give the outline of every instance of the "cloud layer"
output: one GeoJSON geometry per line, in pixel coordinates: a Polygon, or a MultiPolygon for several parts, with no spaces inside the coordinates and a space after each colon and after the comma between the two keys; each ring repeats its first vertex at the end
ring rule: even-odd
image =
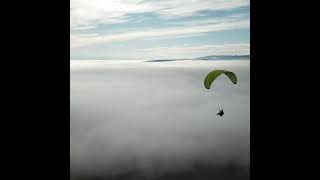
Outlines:
{"type": "Polygon", "coordinates": [[[167,172],[193,168],[193,164],[207,164],[222,165],[231,162],[242,165],[249,165],[250,142],[249,137],[250,128],[249,121],[249,96],[250,92],[249,61],[219,62],[186,62],[182,61],[157,63],[135,62],[128,63],[100,61],[71,61],[71,83],[70,87],[71,101],[70,139],[71,171],[72,176],[103,176],[107,177],[116,174],[125,174],[134,170],[142,173],[147,176],[155,176],[167,172]],[[212,90],[206,90],[203,86],[203,77],[213,68],[229,69],[238,75],[239,85],[232,85],[226,77],[220,77],[212,90]],[[221,119],[216,114],[219,108],[224,108],[225,114],[221,119]]]}

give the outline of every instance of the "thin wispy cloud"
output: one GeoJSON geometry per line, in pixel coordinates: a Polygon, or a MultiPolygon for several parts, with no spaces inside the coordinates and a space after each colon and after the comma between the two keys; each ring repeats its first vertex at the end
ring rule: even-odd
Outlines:
{"type": "Polygon", "coordinates": [[[167,39],[173,39],[184,38],[191,37],[204,36],[208,34],[204,33],[197,33],[195,34],[182,35],[174,36],[164,36],[158,37],[144,38],[144,40],[152,40],[167,39]]]}
{"type": "MultiPolygon", "coordinates": [[[[124,50],[126,55],[140,48],[148,49],[166,45],[167,47],[180,46],[187,43],[195,46],[201,44],[224,44],[249,43],[250,14],[249,9],[250,4],[249,0],[160,0],[89,0],[71,0],[70,7],[70,39],[71,57],[122,57],[124,50]]],[[[145,54],[139,54],[140,50],[130,54],[135,57],[128,57],[133,58],[145,57],[145,54]]],[[[157,58],[157,53],[153,58],[157,58]]]]}
{"type": "Polygon", "coordinates": [[[249,0],[226,0],[222,1],[220,0],[160,0],[162,1],[154,0],[121,0],[107,0],[109,1],[101,0],[71,0],[71,27],[86,26],[98,23],[119,23],[127,21],[127,17],[131,14],[146,13],[153,13],[159,15],[164,18],[179,18],[183,17],[196,15],[203,11],[214,10],[228,10],[239,7],[248,6],[249,4],[249,0]]]}
{"type": "Polygon", "coordinates": [[[226,22],[214,24],[207,25],[180,27],[166,28],[160,29],[156,29],[144,31],[132,32],[115,34],[107,35],[88,36],[76,35],[71,35],[71,47],[75,47],[86,46],[93,44],[104,43],[111,43],[117,41],[126,41],[136,39],[155,37],[164,37],[184,35],[188,35],[193,34],[210,32],[227,30],[234,29],[249,28],[249,20],[244,20],[242,21],[230,22],[226,22]]]}
{"type": "Polygon", "coordinates": [[[70,5],[71,6],[70,11],[70,16],[71,28],[82,26],[86,26],[94,24],[105,23],[117,23],[124,22],[127,15],[131,13],[140,13],[153,11],[152,7],[148,7],[147,5],[138,4],[142,1],[130,1],[108,0],[109,1],[103,0],[71,0],[70,5]]]}
{"type": "Polygon", "coordinates": [[[71,30],[77,31],[80,30],[80,31],[83,30],[95,29],[97,27],[95,26],[83,26],[79,27],[76,27],[71,30]]]}
{"type": "Polygon", "coordinates": [[[188,26],[193,25],[191,26],[198,25],[203,25],[214,24],[230,22],[235,22],[244,20],[248,20],[247,16],[249,15],[247,14],[239,14],[241,13],[237,14],[227,15],[223,17],[219,17],[204,19],[189,20],[181,21],[174,21],[170,23],[173,25],[179,25],[188,26]]]}
{"type": "Polygon", "coordinates": [[[158,13],[164,17],[169,18],[176,18],[188,16],[199,15],[199,13],[203,11],[222,10],[228,10],[232,9],[249,5],[249,1],[247,0],[166,0],[162,1],[149,1],[151,6],[160,7],[158,13]]]}

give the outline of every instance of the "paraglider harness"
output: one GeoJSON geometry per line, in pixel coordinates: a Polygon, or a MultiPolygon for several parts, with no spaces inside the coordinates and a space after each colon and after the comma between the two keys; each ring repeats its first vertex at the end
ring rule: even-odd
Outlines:
{"type": "Polygon", "coordinates": [[[224,112],[222,108],[220,111],[219,109],[219,113],[218,111],[217,115],[222,116],[224,115],[224,112]]]}

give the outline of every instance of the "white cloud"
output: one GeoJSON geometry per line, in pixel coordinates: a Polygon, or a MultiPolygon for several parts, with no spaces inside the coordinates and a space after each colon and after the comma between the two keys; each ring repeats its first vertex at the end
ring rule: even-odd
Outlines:
{"type": "Polygon", "coordinates": [[[198,33],[194,34],[182,35],[174,36],[170,36],[164,37],[166,36],[162,37],[164,36],[160,37],[156,37],[146,38],[143,40],[151,40],[166,39],[172,39],[185,38],[189,37],[204,36],[208,34],[205,33],[198,33]]]}
{"type": "Polygon", "coordinates": [[[134,13],[138,13],[149,12],[154,10],[154,8],[144,4],[138,4],[142,1],[140,0],[123,1],[117,0],[71,0],[70,5],[71,6],[70,15],[71,28],[82,26],[87,26],[95,24],[104,23],[115,23],[124,22],[127,14],[134,13]]]}
{"type": "Polygon", "coordinates": [[[152,6],[161,7],[158,13],[164,17],[171,18],[183,17],[188,16],[198,15],[199,12],[207,10],[227,10],[235,8],[244,6],[248,6],[250,2],[249,0],[165,0],[163,1],[151,1],[150,3],[152,6]]]}
{"type": "Polygon", "coordinates": [[[81,27],[76,27],[71,30],[73,30],[77,31],[84,30],[94,29],[97,27],[95,26],[79,26],[81,27]]]}
{"type": "Polygon", "coordinates": [[[118,33],[111,34],[107,35],[85,36],[82,34],[71,34],[70,36],[71,48],[86,46],[94,44],[109,43],[117,41],[124,41],[136,39],[147,38],[161,37],[176,36],[196,34],[203,33],[218,31],[229,30],[234,29],[249,28],[250,24],[250,20],[242,20],[238,21],[229,21],[206,25],[194,26],[183,26],[166,28],[158,29],[142,30],[134,32],[118,33]]]}
{"type": "MultiPolygon", "coordinates": [[[[70,17],[70,42],[71,54],[84,51],[81,47],[92,47],[95,45],[110,45],[116,42],[123,42],[133,40],[153,40],[162,39],[173,40],[173,39],[199,36],[203,36],[211,32],[248,28],[250,27],[250,20],[247,13],[241,14],[235,14],[232,9],[249,5],[249,0],[159,0],[71,0],[70,17]],[[107,29],[96,29],[99,25],[104,24],[124,23],[128,21],[136,22],[144,18],[154,18],[154,16],[147,16],[134,18],[133,14],[138,14],[141,13],[153,13],[163,19],[177,19],[174,21],[166,21],[170,27],[155,28],[138,26],[107,29]],[[230,11],[222,16],[208,17],[195,20],[185,19],[187,17],[202,16],[201,12],[208,11],[221,10],[230,11]],[[94,33],[88,34],[89,31],[94,33]]],[[[97,50],[85,50],[94,54],[97,50]]]]}
{"type": "Polygon", "coordinates": [[[247,14],[233,14],[222,17],[218,17],[207,19],[188,20],[186,21],[176,21],[171,23],[171,24],[176,25],[184,25],[184,26],[188,25],[192,26],[197,25],[202,25],[215,24],[229,22],[234,22],[243,20],[248,19],[247,16],[247,14]]]}
{"type": "Polygon", "coordinates": [[[152,12],[159,15],[164,18],[176,18],[190,16],[195,15],[199,15],[199,12],[207,10],[227,10],[235,8],[249,5],[249,0],[160,0],[145,1],[139,0],[71,0],[70,18],[71,24],[70,23],[71,28],[82,26],[89,26],[101,23],[107,24],[110,23],[118,23],[125,22],[127,17],[131,14],[140,13],[148,13],[152,12]]]}
{"type": "MultiPolygon", "coordinates": [[[[144,179],[159,179],[154,177],[169,171],[183,172],[189,168],[194,175],[196,165],[204,164],[207,169],[210,164],[220,166],[233,160],[240,164],[250,163],[250,61],[233,62],[199,61],[157,63],[122,61],[116,63],[108,61],[72,61],[70,65],[70,174],[75,176],[88,173],[92,175],[86,179],[92,179],[103,176],[103,179],[114,179],[109,176],[114,174],[127,176],[138,170],[154,176],[148,176],[144,179]],[[208,90],[203,87],[203,80],[206,74],[216,68],[221,69],[227,69],[236,73],[239,81],[238,85],[233,85],[226,76],[222,76],[217,79],[213,89],[208,90]],[[223,108],[226,114],[221,118],[216,115],[218,108],[223,108]]],[[[226,169],[220,169],[217,173],[225,176],[226,169]]],[[[134,178],[127,179],[143,179],[141,176],[134,178]]],[[[198,179],[209,174],[205,174],[198,177],[198,179]]]]}

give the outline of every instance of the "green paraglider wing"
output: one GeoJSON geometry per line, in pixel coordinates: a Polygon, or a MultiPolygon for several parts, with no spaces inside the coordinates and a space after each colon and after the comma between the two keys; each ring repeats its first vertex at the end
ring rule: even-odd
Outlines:
{"type": "Polygon", "coordinates": [[[222,74],[223,74],[227,75],[234,84],[237,84],[237,79],[236,75],[232,72],[223,70],[215,70],[211,72],[206,76],[206,77],[204,81],[204,84],[207,89],[210,89],[211,84],[213,83],[216,78],[222,74]]]}

